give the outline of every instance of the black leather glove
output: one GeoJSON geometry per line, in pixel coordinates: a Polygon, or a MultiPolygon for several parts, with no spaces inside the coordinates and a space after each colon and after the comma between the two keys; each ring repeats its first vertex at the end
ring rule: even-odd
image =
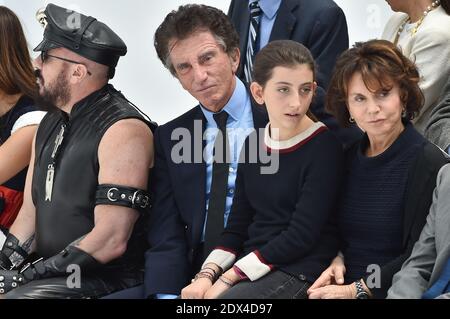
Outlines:
{"type": "Polygon", "coordinates": [[[97,268],[101,265],[95,258],[75,246],[68,246],[60,253],[45,260],[41,258],[31,264],[28,264],[20,270],[20,274],[24,277],[24,281],[28,282],[34,280],[62,276],[67,276],[68,272],[67,271],[68,267],[72,265],[76,265],[80,267],[82,276],[84,271],[88,271],[97,268]]]}
{"type": "Polygon", "coordinates": [[[18,270],[0,270],[0,294],[5,294],[22,284],[24,280],[22,276],[20,275],[18,270]]]}
{"type": "Polygon", "coordinates": [[[0,270],[0,294],[6,293],[19,286],[27,283],[31,281],[36,280],[54,277],[64,277],[68,275],[67,270],[69,266],[76,265],[80,267],[82,276],[84,271],[90,271],[100,266],[101,264],[95,260],[95,258],[82,250],[74,246],[68,246],[60,253],[45,260],[41,258],[24,266],[20,271],[16,270],[0,270]]]}
{"type": "Polygon", "coordinates": [[[12,268],[12,264],[9,258],[6,254],[1,251],[0,252],[0,269],[4,270],[8,270],[12,268]]]}

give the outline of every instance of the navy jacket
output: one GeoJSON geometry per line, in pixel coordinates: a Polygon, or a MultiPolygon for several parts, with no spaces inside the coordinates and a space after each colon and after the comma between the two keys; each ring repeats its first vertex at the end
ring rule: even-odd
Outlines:
{"type": "MultiPolygon", "coordinates": [[[[317,77],[319,86],[325,89],[328,87],[329,79],[337,58],[340,54],[348,48],[349,44],[347,24],[345,16],[342,10],[332,0],[282,0],[269,40],[270,41],[288,39],[296,41],[306,46],[311,52],[318,66],[318,70],[317,77]]],[[[244,60],[248,41],[249,23],[249,17],[248,0],[232,0],[230,5],[228,14],[232,21],[240,37],[241,63],[237,74],[239,78],[243,78],[243,58],[244,60]]]]}
{"type": "MultiPolygon", "coordinates": [[[[202,157],[200,163],[175,163],[171,158],[172,149],[179,141],[172,141],[171,136],[174,130],[189,132],[191,137],[190,144],[203,150],[205,145],[202,136],[206,126],[206,120],[200,106],[196,107],[174,120],[157,128],[154,136],[155,146],[155,163],[152,176],[151,189],[154,197],[154,201],[149,223],[149,233],[148,237],[150,248],[146,254],[145,285],[145,297],[156,294],[179,294],[181,290],[198,270],[193,264],[194,256],[199,253],[201,237],[206,213],[206,165],[202,157]],[[197,119],[196,131],[194,131],[194,124],[197,119]]],[[[252,106],[253,119],[255,128],[263,128],[267,122],[267,115],[259,108],[252,106]]],[[[194,150],[190,157],[194,159],[194,150]]]]}

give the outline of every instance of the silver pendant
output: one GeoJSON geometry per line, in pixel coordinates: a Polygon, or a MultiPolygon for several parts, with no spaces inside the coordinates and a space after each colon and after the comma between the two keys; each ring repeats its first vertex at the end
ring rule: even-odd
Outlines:
{"type": "Polygon", "coordinates": [[[56,136],[54,148],[51,157],[54,159],[56,156],[56,154],[60,146],[61,145],[64,138],[65,126],[63,125],[61,125],[61,128],[57,136],[56,136]]]}
{"type": "Polygon", "coordinates": [[[52,197],[52,193],[54,178],[54,165],[52,164],[51,163],[48,167],[46,180],[45,191],[45,201],[47,201],[51,202],[52,197]]]}
{"type": "Polygon", "coordinates": [[[65,125],[63,124],[60,129],[60,130],[55,139],[53,153],[52,151],[51,158],[53,159],[53,163],[48,165],[47,176],[46,175],[45,196],[45,201],[47,201],[51,202],[52,198],[52,193],[54,181],[55,167],[55,163],[58,152],[64,138],[65,129],[65,125]]]}

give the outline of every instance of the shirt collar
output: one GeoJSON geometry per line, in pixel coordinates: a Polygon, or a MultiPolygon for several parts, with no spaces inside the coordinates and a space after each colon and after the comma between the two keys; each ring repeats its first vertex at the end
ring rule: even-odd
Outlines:
{"type": "MultiPolygon", "coordinates": [[[[269,20],[273,18],[276,14],[281,4],[281,0],[259,0],[259,4],[260,7],[264,14],[269,20]]],[[[249,0],[249,5],[253,2],[258,1],[258,0],[249,0]]]]}
{"type": "MultiPolygon", "coordinates": [[[[245,86],[241,80],[236,77],[236,86],[232,95],[232,96],[228,102],[221,111],[226,111],[235,121],[239,121],[244,113],[245,105],[248,97],[248,93],[245,86]]],[[[203,106],[201,104],[201,109],[206,118],[209,123],[215,123],[213,116],[214,112],[212,112],[203,106]]]]}
{"type": "Polygon", "coordinates": [[[286,153],[291,152],[297,149],[306,143],[316,135],[324,130],[328,129],[323,123],[319,121],[312,124],[309,128],[297,135],[287,140],[280,141],[272,139],[270,135],[270,123],[266,124],[265,131],[264,140],[266,148],[270,151],[277,151],[280,153],[286,153]]]}

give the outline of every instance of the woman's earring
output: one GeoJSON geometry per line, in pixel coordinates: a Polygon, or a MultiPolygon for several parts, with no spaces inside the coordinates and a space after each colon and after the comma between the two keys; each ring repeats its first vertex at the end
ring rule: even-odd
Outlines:
{"type": "Polygon", "coordinates": [[[407,114],[406,108],[404,108],[403,107],[402,112],[401,114],[402,118],[406,118],[407,114]]]}
{"type": "Polygon", "coordinates": [[[349,118],[349,122],[351,123],[355,123],[355,121],[353,117],[351,115],[349,118]]]}

